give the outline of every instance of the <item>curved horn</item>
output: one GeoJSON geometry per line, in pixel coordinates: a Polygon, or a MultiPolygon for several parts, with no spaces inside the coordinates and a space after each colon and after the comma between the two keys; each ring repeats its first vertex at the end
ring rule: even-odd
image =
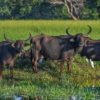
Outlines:
{"type": "Polygon", "coordinates": [[[29,33],[29,38],[26,40],[23,41],[25,42],[29,41],[32,37],[31,33],[29,33]]]}
{"type": "Polygon", "coordinates": [[[15,42],[11,40],[9,40],[6,36],[4,32],[4,34],[4,39],[9,42],[15,42]]]}
{"type": "Polygon", "coordinates": [[[85,36],[90,34],[92,30],[91,26],[88,25],[89,28],[89,32],[83,35],[85,35],[85,36]]]}
{"type": "Polygon", "coordinates": [[[66,30],[66,34],[69,36],[74,36],[72,35],[67,31],[71,28],[68,27],[66,30]]]}

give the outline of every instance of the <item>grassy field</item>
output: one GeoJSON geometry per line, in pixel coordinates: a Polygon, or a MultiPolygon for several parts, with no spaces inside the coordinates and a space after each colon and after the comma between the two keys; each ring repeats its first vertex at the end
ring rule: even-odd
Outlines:
{"type": "MultiPolygon", "coordinates": [[[[9,78],[9,68],[5,66],[5,69],[2,82],[0,84],[0,97],[19,95],[22,95],[30,97],[41,96],[47,96],[49,97],[54,96],[66,98],[70,95],[79,95],[88,98],[92,96],[100,95],[98,92],[99,89],[96,89],[95,92],[91,92],[86,88],[94,87],[99,87],[100,85],[100,62],[95,62],[95,67],[93,70],[90,66],[85,60],[85,58],[82,58],[77,55],[73,58],[72,65],[72,73],[71,77],[68,73],[67,68],[67,64],[65,64],[65,68],[60,81],[59,79],[60,75],[59,77],[60,64],[58,63],[52,63],[49,61],[45,61],[38,67],[39,71],[38,73],[33,73],[32,66],[29,61],[23,60],[17,60],[15,64],[15,68],[14,73],[15,81],[12,82],[9,78]],[[86,89],[84,90],[85,87],[86,89]]],[[[66,35],[65,31],[69,26],[70,28],[69,32],[72,34],[80,33],[84,33],[88,32],[89,29],[88,29],[87,25],[91,25],[92,29],[93,29],[91,34],[88,36],[94,39],[100,39],[100,20],[80,21],[70,21],[62,20],[64,21],[54,20],[28,20],[16,20],[18,21],[12,20],[3,20],[5,21],[0,21],[0,41],[4,40],[3,34],[6,33],[6,35],[9,39],[16,40],[21,39],[26,40],[29,36],[29,32],[34,36],[42,33],[50,35],[66,35]]]]}

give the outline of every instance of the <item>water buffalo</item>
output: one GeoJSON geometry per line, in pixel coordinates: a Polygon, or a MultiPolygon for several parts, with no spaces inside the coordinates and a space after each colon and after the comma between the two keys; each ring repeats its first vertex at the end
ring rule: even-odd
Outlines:
{"type": "Polygon", "coordinates": [[[19,53],[24,52],[24,46],[28,45],[27,44],[26,41],[30,40],[30,38],[26,40],[18,40],[14,41],[7,39],[8,38],[4,35],[5,40],[9,43],[5,45],[6,44],[2,45],[4,44],[0,45],[0,82],[2,80],[3,70],[3,69],[5,65],[9,65],[10,69],[10,76],[13,80],[13,69],[14,63],[19,54],[19,53]]]}
{"type": "MultiPolygon", "coordinates": [[[[75,40],[78,47],[77,49],[78,55],[79,53],[81,57],[86,57],[88,60],[92,68],[94,68],[94,65],[93,61],[100,61],[100,52],[99,54],[100,46],[100,40],[94,40],[88,37],[84,36],[84,34],[80,33],[80,34],[75,35],[77,36],[73,36],[73,40],[74,42],[75,40]]],[[[89,33],[90,33],[92,29],[89,25],[90,29],[89,33]]],[[[68,34],[70,35],[69,32],[68,34]]]]}
{"type": "Polygon", "coordinates": [[[94,40],[88,37],[87,38],[83,37],[80,38],[82,41],[83,46],[81,47],[80,45],[79,49],[81,49],[77,52],[83,57],[84,56],[87,58],[92,60],[93,61],[100,61],[100,51],[99,53],[100,47],[100,40],[94,40]]]}
{"type": "MultiPolygon", "coordinates": [[[[39,58],[39,56],[40,54],[44,56],[46,58],[53,60],[60,60],[61,64],[60,70],[60,74],[61,76],[64,66],[64,62],[66,61],[68,65],[68,70],[70,74],[71,72],[71,61],[75,54],[76,54],[77,50],[79,47],[80,44],[81,46],[81,41],[79,44],[79,40],[76,40],[77,36],[78,35],[73,36],[68,33],[69,27],[66,31],[66,32],[68,36],[50,36],[42,34],[34,37],[31,37],[30,43],[32,44],[32,61],[34,64],[33,68],[36,73],[37,71],[37,62],[39,58]]],[[[88,33],[84,35],[88,35],[91,31],[91,27],[89,27],[90,29],[88,33]]]]}
{"type": "MultiPolygon", "coordinates": [[[[23,58],[24,60],[24,58],[29,60],[32,61],[32,51],[31,53],[32,49],[30,49],[26,50],[24,53],[23,52],[19,58],[23,58]]],[[[94,68],[94,64],[92,60],[91,59],[87,59],[86,57],[86,60],[90,65],[93,69],[94,68]]],[[[41,63],[45,60],[47,60],[47,58],[44,59],[43,55],[41,55],[38,60],[38,63],[41,63]]],[[[51,60],[54,62],[58,62],[60,60],[51,60]]],[[[65,36],[66,38],[66,35],[61,36],[64,37],[65,36]]],[[[34,57],[33,56],[33,58],[34,58],[34,57]]]]}

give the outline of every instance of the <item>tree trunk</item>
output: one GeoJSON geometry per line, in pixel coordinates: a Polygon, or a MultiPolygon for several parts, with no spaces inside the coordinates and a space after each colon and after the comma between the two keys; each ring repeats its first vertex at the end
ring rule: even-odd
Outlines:
{"type": "Polygon", "coordinates": [[[78,20],[80,18],[75,17],[72,13],[71,16],[74,20],[78,20]]]}

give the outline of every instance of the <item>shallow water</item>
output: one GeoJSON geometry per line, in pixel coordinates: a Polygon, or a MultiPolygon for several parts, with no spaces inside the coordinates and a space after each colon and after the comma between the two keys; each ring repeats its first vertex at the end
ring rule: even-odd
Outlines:
{"type": "Polygon", "coordinates": [[[70,96],[67,98],[62,98],[58,97],[60,98],[48,97],[37,97],[31,98],[27,97],[27,98],[22,97],[18,97],[14,98],[12,97],[6,98],[8,97],[2,98],[0,98],[0,100],[100,100],[100,97],[94,97],[96,98],[92,97],[87,99],[86,97],[80,97],[77,95],[75,96],[70,96]]]}
{"type": "Polygon", "coordinates": [[[42,97],[41,99],[41,97],[27,98],[20,97],[12,98],[14,97],[8,98],[0,98],[0,100],[100,100],[100,98],[96,97],[97,98],[92,97],[87,99],[86,97],[78,97],[77,95],[75,96],[71,96],[67,98],[52,98],[48,97],[44,98],[42,97]]]}
{"type": "Polygon", "coordinates": [[[55,97],[49,96],[50,95],[46,96],[41,96],[43,95],[39,96],[35,96],[31,97],[29,95],[29,97],[24,95],[20,95],[16,96],[18,95],[10,96],[6,96],[2,95],[0,98],[0,100],[100,100],[100,87],[93,87],[89,88],[83,88],[83,89],[82,93],[80,90],[80,94],[76,94],[78,93],[74,94],[70,93],[72,94],[70,94],[66,97],[56,97],[56,94],[55,97]]]}

